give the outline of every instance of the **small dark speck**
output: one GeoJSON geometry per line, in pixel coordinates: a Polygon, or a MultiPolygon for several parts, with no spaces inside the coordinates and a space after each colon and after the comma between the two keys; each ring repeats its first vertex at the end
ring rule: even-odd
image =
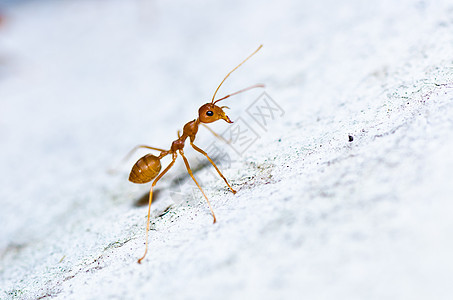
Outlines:
{"type": "Polygon", "coordinates": [[[349,136],[349,142],[352,142],[353,140],[353,136],[349,135],[348,138],[349,136]]]}
{"type": "Polygon", "coordinates": [[[280,142],[281,142],[281,138],[277,141],[280,142]]]}

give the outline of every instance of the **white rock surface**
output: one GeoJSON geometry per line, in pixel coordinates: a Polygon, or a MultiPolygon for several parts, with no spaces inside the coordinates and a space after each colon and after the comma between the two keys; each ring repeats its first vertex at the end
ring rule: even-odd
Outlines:
{"type": "MultiPolygon", "coordinates": [[[[284,299],[453,299],[453,263],[453,4],[449,1],[228,1],[111,1],[38,1],[6,2],[2,8],[6,19],[0,31],[0,299],[11,299],[284,299]],[[263,42],[263,50],[231,76],[220,91],[220,96],[258,82],[266,83],[266,93],[285,111],[276,113],[263,129],[248,115],[263,91],[256,90],[225,100],[231,120],[251,126],[259,137],[242,156],[201,129],[196,141],[205,148],[216,144],[229,154],[219,158],[225,175],[239,192],[234,196],[195,151],[186,150],[193,167],[216,212],[218,222],[215,226],[203,197],[194,187],[180,162],[158,185],[158,194],[152,208],[149,257],[140,265],[135,262],[143,253],[147,205],[139,205],[150,187],[128,183],[127,176],[134,159],[123,165],[115,176],[107,173],[133,145],[144,144],[168,148],[178,129],[197,116],[197,108],[208,100],[225,74],[263,42]]],[[[213,126],[220,133],[235,126],[224,123],[213,126]]]]}

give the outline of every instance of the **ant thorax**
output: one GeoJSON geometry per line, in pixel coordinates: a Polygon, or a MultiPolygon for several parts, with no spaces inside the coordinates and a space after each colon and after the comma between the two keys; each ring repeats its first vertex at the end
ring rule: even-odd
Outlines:
{"type": "Polygon", "coordinates": [[[193,142],[198,131],[199,123],[200,123],[198,119],[196,119],[194,120],[189,122],[184,125],[183,130],[183,136],[190,137],[192,142],[193,142]]]}

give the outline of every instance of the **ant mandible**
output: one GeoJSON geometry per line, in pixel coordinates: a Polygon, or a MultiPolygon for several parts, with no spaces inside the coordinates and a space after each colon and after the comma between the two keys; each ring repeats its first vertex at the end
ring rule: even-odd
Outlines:
{"type": "Polygon", "coordinates": [[[203,105],[199,108],[198,114],[198,118],[185,124],[183,128],[182,136],[178,130],[178,139],[172,142],[170,150],[161,149],[144,145],[139,145],[132,149],[128,156],[138,149],[143,148],[160,151],[159,155],[148,154],[139,159],[132,168],[129,177],[129,181],[140,184],[147,183],[154,179],[149,192],[149,201],[146,232],[146,243],[144,255],[138,261],[139,264],[146,256],[148,249],[148,240],[150,221],[150,211],[153,193],[153,189],[156,184],[169,170],[174,164],[177,157],[178,153],[182,156],[185,165],[189,174],[203,195],[206,200],[213,217],[213,223],[217,221],[211,205],[205,193],[198,183],[193,174],[183,150],[187,138],[190,138],[190,145],[197,151],[204,155],[214,167],[220,176],[225,182],[229,189],[235,194],[236,192],[231,186],[208,154],[193,143],[198,131],[199,124],[211,123],[221,119],[225,120],[228,123],[233,123],[223,110],[226,106],[217,106],[216,103],[232,96],[254,88],[264,87],[264,84],[257,84],[228,95],[217,100],[214,100],[217,92],[223,83],[230,75],[234,71],[238,68],[262,48],[262,44],[256,50],[230,72],[225,77],[215,91],[211,102],[203,105]],[[161,159],[170,154],[172,155],[172,160],[166,168],[161,172],[161,159]]]}

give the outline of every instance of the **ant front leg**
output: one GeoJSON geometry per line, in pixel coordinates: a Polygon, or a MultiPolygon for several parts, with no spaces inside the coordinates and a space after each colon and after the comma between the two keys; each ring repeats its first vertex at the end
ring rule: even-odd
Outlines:
{"type": "Polygon", "coordinates": [[[200,148],[193,144],[192,140],[191,142],[191,146],[197,151],[204,155],[214,167],[220,176],[222,178],[233,193],[234,194],[236,194],[236,190],[233,189],[230,185],[227,180],[210,157],[209,157],[207,153],[200,148]]]}
{"type": "Polygon", "coordinates": [[[231,139],[230,141],[227,140],[222,136],[217,133],[208,126],[206,124],[202,123],[200,124],[203,126],[209,131],[217,138],[221,140],[227,144],[230,144],[231,143],[231,139]]]}

